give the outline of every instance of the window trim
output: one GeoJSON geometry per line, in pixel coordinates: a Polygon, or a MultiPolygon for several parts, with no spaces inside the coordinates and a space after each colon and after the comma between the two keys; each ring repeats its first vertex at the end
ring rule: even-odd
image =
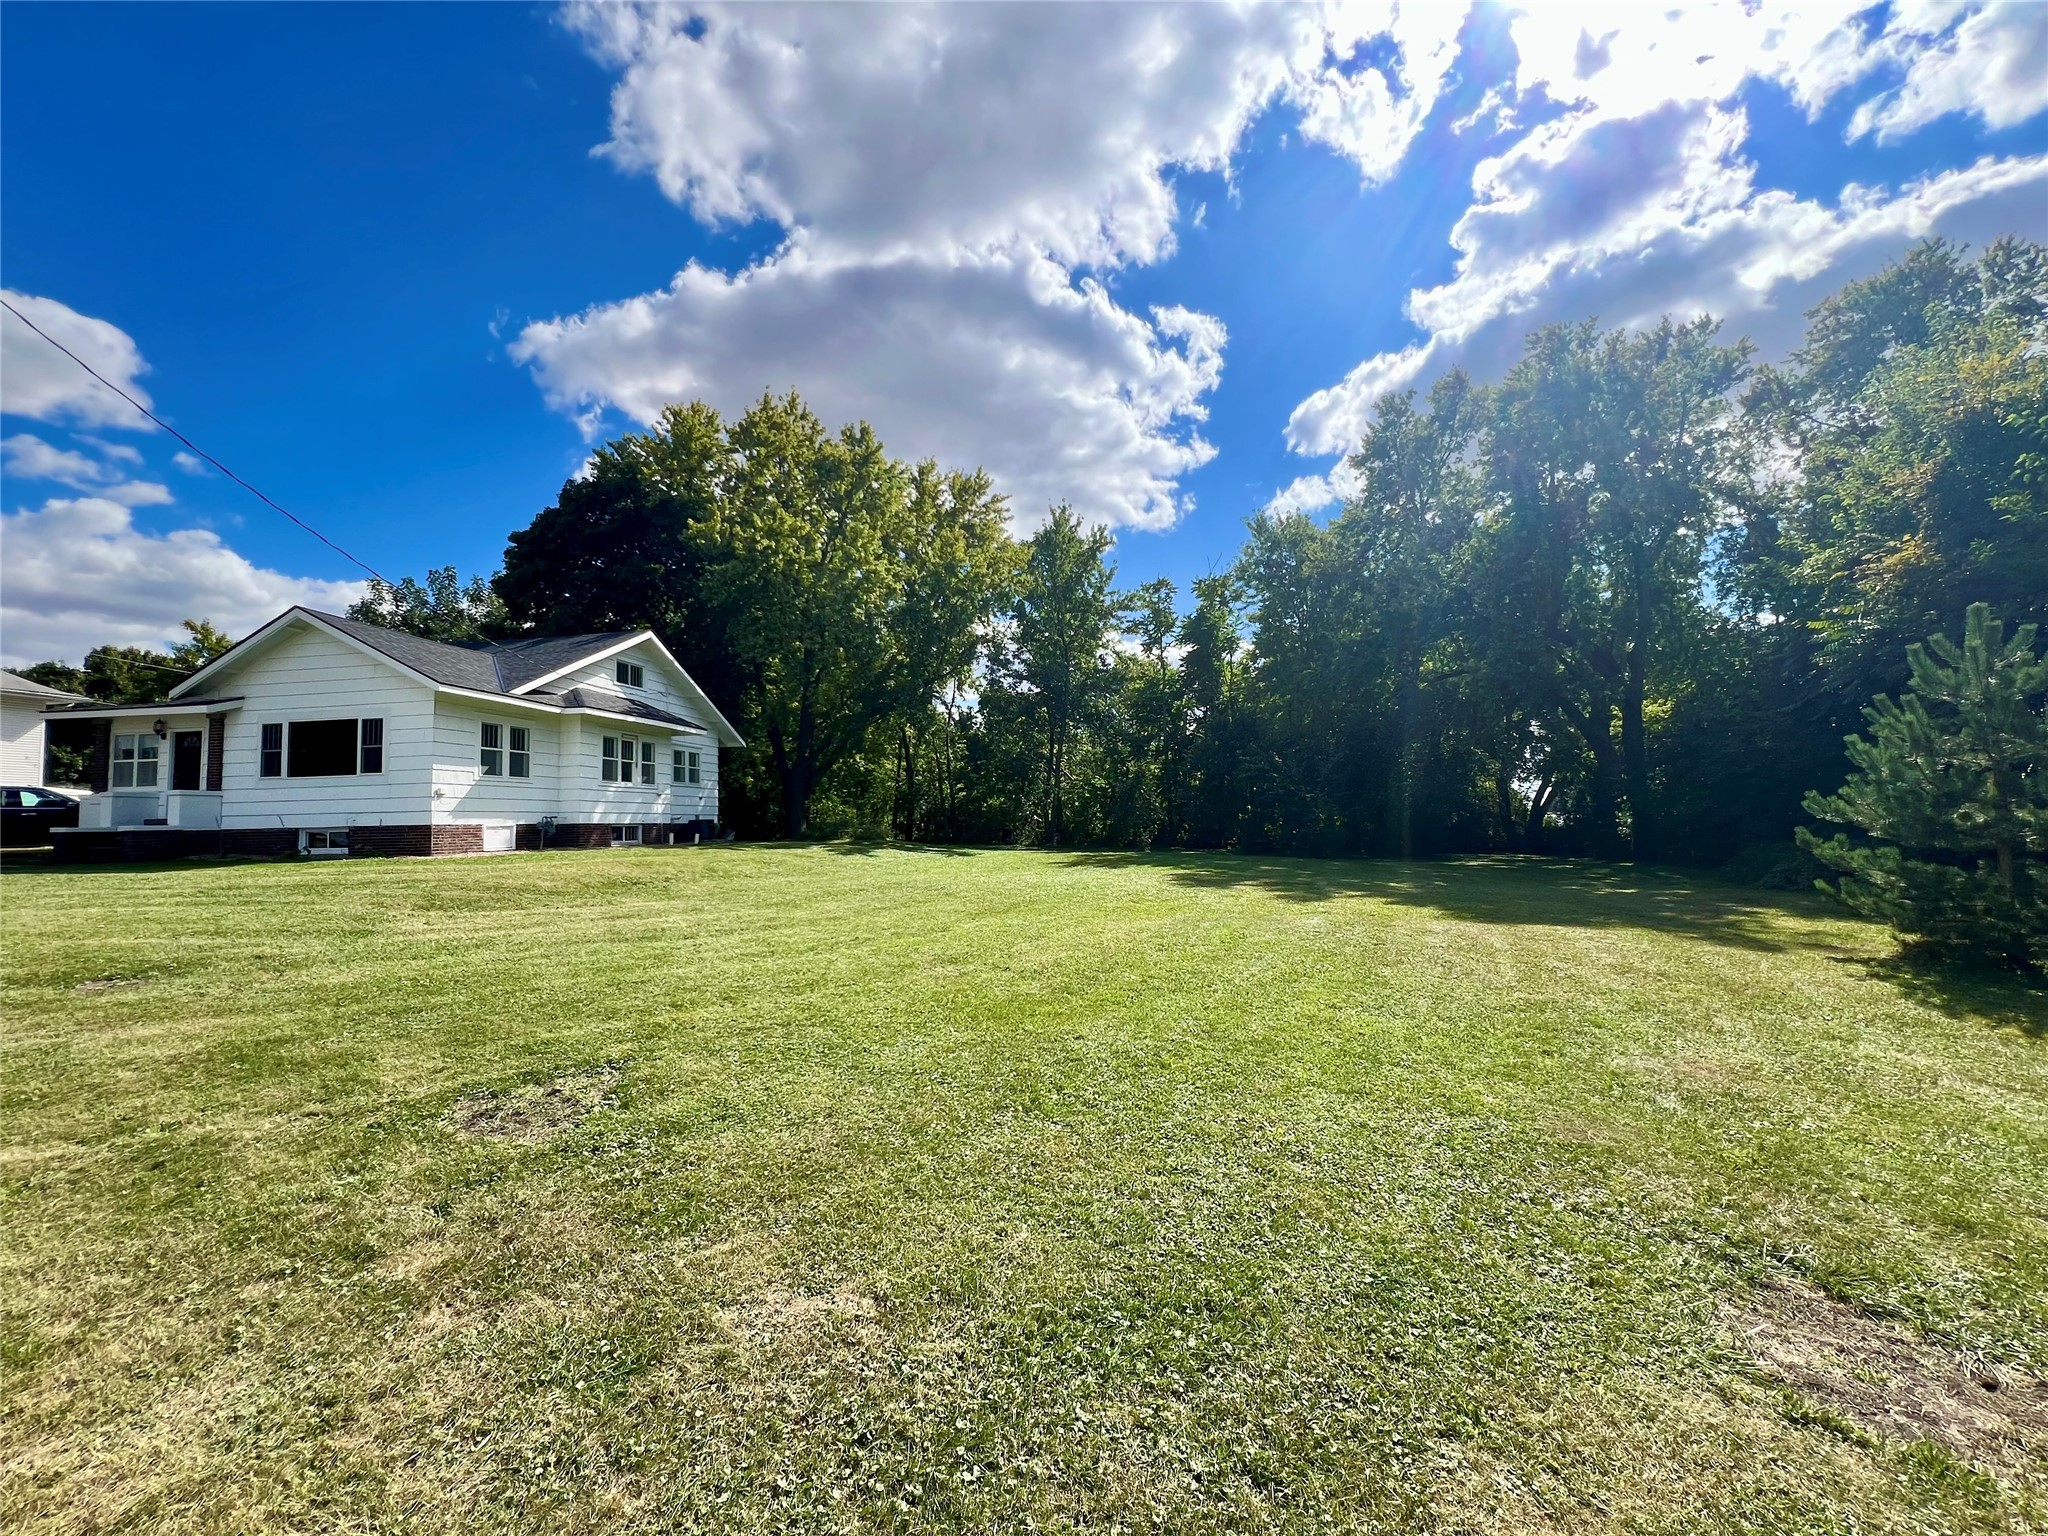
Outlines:
{"type": "Polygon", "coordinates": [[[145,731],[115,734],[111,737],[109,751],[109,789],[160,789],[162,744],[152,731],[145,731]],[[122,756],[122,742],[130,743],[127,757],[122,756]],[[149,774],[146,783],[142,778],[142,769],[146,764],[149,774]],[[126,782],[122,778],[122,769],[127,769],[126,782]]]}
{"type": "Polygon", "coordinates": [[[633,786],[636,782],[635,766],[642,768],[637,782],[653,784],[652,739],[626,734],[601,736],[600,782],[633,786]]]}
{"type": "Polygon", "coordinates": [[[386,716],[333,716],[259,722],[257,777],[261,779],[323,779],[345,777],[379,776],[383,775],[386,751],[386,716]],[[295,774],[290,771],[291,759],[290,746],[292,727],[303,724],[330,724],[352,719],[355,728],[351,770],[345,773],[323,774],[295,774]]]}

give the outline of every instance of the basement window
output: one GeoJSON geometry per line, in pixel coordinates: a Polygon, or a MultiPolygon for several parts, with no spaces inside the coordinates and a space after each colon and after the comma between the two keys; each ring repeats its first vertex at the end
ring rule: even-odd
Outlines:
{"type": "Polygon", "coordinates": [[[313,829],[302,831],[300,835],[300,853],[310,857],[345,857],[349,851],[349,832],[345,829],[313,829]]]}
{"type": "Polygon", "coordinates": [[[642,827],[637,824],[622,826],[614,826],[611,830],[613,846],[639,845],[642,841],[642,827]]]}

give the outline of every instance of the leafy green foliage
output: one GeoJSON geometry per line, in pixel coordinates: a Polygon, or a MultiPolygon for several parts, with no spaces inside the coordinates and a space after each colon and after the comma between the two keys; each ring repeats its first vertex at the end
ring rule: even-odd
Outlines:
{"type": "Polygon", "coordinates": [[[501,638],[510,630],[505,605],[486,578],[473,575],[467,584],[462,583],[454,565],[430,569],[423,583],[409,576],[394,584],[373,577],[366,595],[348,608],[347,617],[447,643],[501,638]]]}
{"type": "Polygon", "coordinates": [[[2048,660],[2034,656],[2035,625],[2021,625],[2009,642],[1986,604],[1971,606],[1961,646],[1938,634],[1910,650],[1911,689],[1900,701],[1881,695],[1866,712],[1871,737],[1849,737],[1848,754],[1856,769],[1838,796],[1809,795],[1805,808],[1816,818],[1857,828],[1875,842],[1854,844],[1842,833],[1824,840],[1802,827],[1800,844],[1843,876],[1836,889],[1848,904],[1934,949],[2048,968],[2048,660]]]}

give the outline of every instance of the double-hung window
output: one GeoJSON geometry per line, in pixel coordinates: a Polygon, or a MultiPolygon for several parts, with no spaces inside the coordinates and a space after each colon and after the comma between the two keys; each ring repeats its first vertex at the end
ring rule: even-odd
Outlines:
{"type": "Polygon", "coordinates": [[[153,788],[157,786],[161,743],[151,732],[114,735],[110,783],[112,788],[153,788]]]}
{"type": "Polygon", "coordinates": [[[644,687],[644,669],[642,664],[620,660],[615,663],[615,679],[620,684],[635,688],[644,687]]]}
{"type": "Polygon", "coordinates": [[[509,750],[508,773],[511,778],[530,778],[531,771],[530,728],[514,726],[509,728],[509,750]]]}
{"type": "Polygon", "coordinates": [[[280,721],[261,725],[259,773],[261,777],[281,777],[283,773],[284,749],[284,725],[280,721]]]}
{"type": "Polygon", "coordinates": [[[358,721],[359,731],[359,772],[363,774],[381,773],[383,764],[383,731],[384,721],[380,718],[363,718],[358,721]]]}
{"type": "Polygon", "coordinates": [[[494,722],[483,722],[481,726],[480,767],[482,776],[501,776],[504,771],[503,726],[494,722]]]}
{"type": "Polygon", "coordinates": [[[638,759],[638,747],[633,736],[603,736],[602,741],[601,778],[606,782],[633,783],[635,776],[635,766],[638,759]]]}
{"type": "Polygon", "coordinates": [[[640,782],[645,785],[654,785],[656,777],[655,764],[656,748],[653,740],[642,740],[639,745],[640,782]]]}
{"type": "Polygon", "coordinates": [[[673,750],[672,781],[679,784],[697,785],[701,783],[701,760],[699,751],[678,748],[673,750]]]}

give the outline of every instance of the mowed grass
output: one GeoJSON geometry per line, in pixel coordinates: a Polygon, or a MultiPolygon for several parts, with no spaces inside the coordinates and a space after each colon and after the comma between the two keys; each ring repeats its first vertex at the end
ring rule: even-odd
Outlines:
{"type": "Polygon", "coordinates": [[[0,874],[4,1041],[0,1070],[0,1527],[17,1531],[1899,1531],[2039,1528],[2048,1473],[2039,1445],[1983,1462],[1865,1429],[1758,1368],[1738,1321],[1776,1284],[1805,1282],[2017,1382],[2048,1364],[2048,1003],[2017,983],[1935,985],[1889,967],[1890,937],[1819,902],[1604,866],[1505,861],[1406,865],[1241,858],[742,846],[411,862],[214,865],[0,874]],[[591,1113],[480,1135],[552,1084],[591,1113]]]}

